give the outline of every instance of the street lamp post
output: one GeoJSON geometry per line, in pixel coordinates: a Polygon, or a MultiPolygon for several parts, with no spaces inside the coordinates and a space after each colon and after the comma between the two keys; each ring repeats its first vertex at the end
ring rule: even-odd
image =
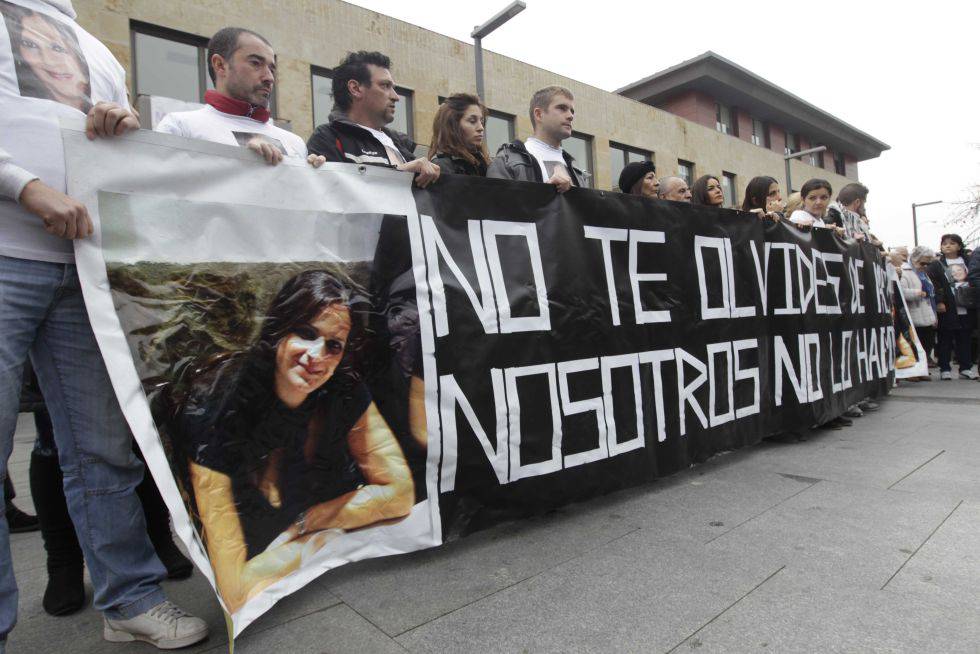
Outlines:
{"type": "Polygon", "coordinates": [[[520,0],[516,0],[510,4],[482,25],[476,26],[470,36],[474,39],[477,95],[485,102],[484,89],[482,39],[501,26],[526,8],[526,3],[520,0]]]}
{"type": "Polygon", "coordinates": [[[914,245],[919,246],[918,236],[917,219],[916,211],[917,207],[929,206],[942,203],[945,201],[934,201],[923,203],[912,203],[913,234],[914,238],[914,245]]]}
{"type": "Polygon", "coordinates": [[[787,196],[793,192],[792,190],[790,166],[790,160],[800,158],[806,155],[813,154],[820,152],[826,151],[827,147],[825,146],[818,146],[800,152],[794,153],[784,156],[786,180],[787,180],[787,196]]]}

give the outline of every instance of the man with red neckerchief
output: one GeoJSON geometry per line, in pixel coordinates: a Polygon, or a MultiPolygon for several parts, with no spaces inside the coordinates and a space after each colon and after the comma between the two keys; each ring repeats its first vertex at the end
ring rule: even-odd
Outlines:
{"type": "Polygon", "coordinates": [[[307,146],[300,137],[274,125],[268,108],[276,76],[276,55],[267,39],[254,32],[243,28],[227,27],[218,31],[210,40],[208,46],[208,71],[216,89],[205,92],[206,107],[193,111],[169,113],[157,124],[156,131],[192,138],[246,147],[258,153],[271,165],[277,164],[285,157],[302,157],[316,167],[325,161],[321,156],[307,156],[307,146]]]}

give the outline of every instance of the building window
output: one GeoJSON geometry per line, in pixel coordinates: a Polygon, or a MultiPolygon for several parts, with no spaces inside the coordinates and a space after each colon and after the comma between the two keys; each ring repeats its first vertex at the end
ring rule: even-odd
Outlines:
{"type": "Polygon", "coordinates": [[[489,110],[485,127],[485,139],[489,154],[492,158],[502,145],[513,141],[515,137],[515,121],[514,116],[492,110],[489,110]]]}
{"type": "Polygon", "coordinates": [[[785,151],[785,155],[789,155],[794,153],[799,152],[799,146],[798,137],[796,134],[786,131],[785,151]]]}
{"type": "Polygon", "coordinates": [[[753,118],[752,121],[752,127],[751,142],[755,145],[763,147],[768,147],[765,131],[764,123],[760,120],[753,118]]]}
{"type": "Polygon", "coordinates": [[[214,88],[207,71],[207,45],[208,39],[148,24],[131,21],[131,42],[133,57],[133,70],[134,98],[142,95],[161,96],[189,102],[203,102],[205,90],[214,88]]]}
{"type": "Polygon", "coordinates": [[[694,163],[683,160],[678,160],[678,176],[685,180],[686,184],[690,187],[693,183],[694,179],[694,172],[695,168],[694,163]]]}
{"type": "Polygon", "coordinates": [[[732,114],[731,110],[728,106],[721,103],[716,103],[716,130],[725,134],[734,134],[732,119],[732,114]]]}
{"type": "MultiPolygon", "coordinates": [[[[617,184],[621,173],[625,166],[630,163],[648,161],[652,161],[652,153],[644,150],[610,142],[611,168],[611,183],[614,189],[618,188],[617,184]]],[[[629,193],[630,189],[618,189],[625,193],[629,193]]]]}
{"type": "Polygon", "coordinates": [[[835,173],[842,176],[846,176],[846,165],[844,153],[836,152],[834,154],[834,165],[835,173]]]}
{"type": "Polygon", "coordinates": [[[736,178],[735,174],[724,172],[723,173],[721,181],[725,204],[726,207],[734,208],[737,206],[736,201],[736,178]]]}
{"type": "MultiPolygon", "coordinates": [[[[314,126],[329,122],[329,115],[333,108],[332,81],[332,70],[311,66],[314,126]]],[[[414,138],[413,101],[413,94],[411,90],[396,86],[395,89],[400,99],[396,104],[394,120],[387,127],[395,131],[407,134],[410,138],[414,138]]]]}
{"type": "Polygon", "coordinates": [[[824,165],[824,153],[822,152],[807,154],[807,161],[811,166],[820,167],[822,168],[824,165]]]}
{"type": "Polygon", "coordinates": [[[583,182],[583,186],[590,188],[594,188],[594,181],[592,161],[592,137],[588,135],[576,132],[573,132],[571,136],[562,142],[563,149],[569,153],[573,158],[573,165],[586,173],[583,182]]]}

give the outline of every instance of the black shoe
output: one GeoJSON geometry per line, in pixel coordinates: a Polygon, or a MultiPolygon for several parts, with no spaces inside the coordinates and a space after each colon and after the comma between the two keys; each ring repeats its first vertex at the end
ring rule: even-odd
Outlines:
{"type": "Polygon", "coordinates": [[[85,596],[82,567],[73,566],[52,569],[48,569],[48,583],[42,601],[42,606],[47,613],[53,616],[65,616],[76,612],[85,606],[85,596]]]}
{"type": "Polygon", "coordinates": [[[839,416],[834,420],[843,426],[852,426],[854,421],[850,418],[842,416],[839,416]]]}
{"type": "Polygon", "coordinates": [[[40,529],[39,522],[37,517],[26,513],[19,509],[10,502],[6,507],[6,516],[10,533],[24,533],[36,531],[40,529]]]}
{"type": "Polygon", "coordinates": [[[153,543],[158,557],[163,564],[167,571],[167,578],[173,580],[180,580],[188,578],[193,574],[193,564],[179,549],[172,539],[168,539],[166,543],[161,544],[153,543]]]}

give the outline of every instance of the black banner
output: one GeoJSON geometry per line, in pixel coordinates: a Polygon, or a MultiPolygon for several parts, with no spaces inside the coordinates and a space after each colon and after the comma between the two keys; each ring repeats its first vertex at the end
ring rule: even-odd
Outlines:
{"type": "Polygon", "coordinates": [[[806,430],[840,415],[852,403],[887,392],[895,358],[890,296],[881,254],[870,245],[843,241],[830,230],[803,231],[738,212],[579,189],[558,196],[551,186],[449,176],[431,189],[414,191],[421,223],[413,242],[416,263],[425,260],[427,282],[420,300],[432,308],[431,342],[423,379],[430,404],[428,439],[441,439],[437,478],[445,539],[503,516],[525,513],[667,475],[720,452],[753,444],[772,434],[806,430]]]}

